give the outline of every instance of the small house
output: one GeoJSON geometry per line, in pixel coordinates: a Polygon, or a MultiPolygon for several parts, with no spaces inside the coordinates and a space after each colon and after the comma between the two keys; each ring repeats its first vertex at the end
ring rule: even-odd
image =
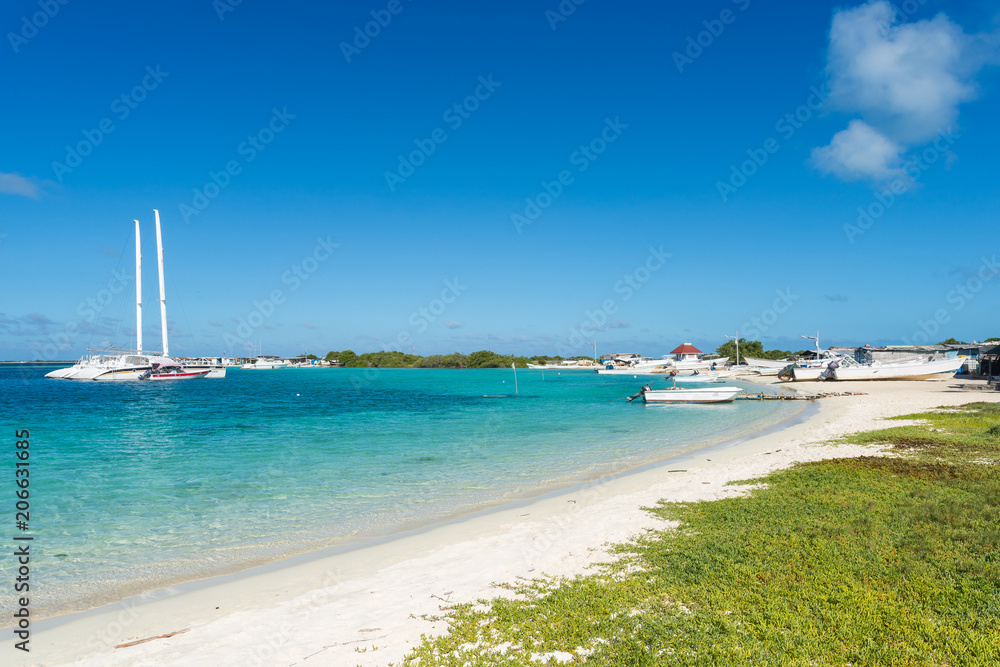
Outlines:
{"type": "Polygon", "coordinates": [[[698,355],[703,353],[690,343],[685,343],[670,352],[670,354],[674,354],[677,362],[692,361],[698,361],[699,359],[698,355]]]}

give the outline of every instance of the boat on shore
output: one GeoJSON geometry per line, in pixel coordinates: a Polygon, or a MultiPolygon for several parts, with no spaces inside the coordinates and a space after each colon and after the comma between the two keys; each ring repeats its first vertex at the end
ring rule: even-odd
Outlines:
{"type": "Polygon", "coordinates": [[[742,357],[746,362],[748,366],[754,369],[766,369],[770,368],[781,369],[794,362],[787,359],[779,360],[764,359],[751,357],[743,355],[742,357]]]}
{"type": "Polygon", "coordinates": [[[944,375],[952,375],[958,371],[965,362],[964,358],[959,357],[952,359],[943,359],[927,361],[916,361],[896,363],[882,363],[875,361],[868,365],[854,364],[846,364],[837,366],[831,370],[832,379],[841,381],[856,380],[914,380],[929,379],[944,375]]]}
{"type": "Polygon", "coordinates": [[[240,368],[246,370],[270,370],[286,368],[290,367],[290,362],[276,356],[262,355],[256,358],[253,363],[243,364],[240,368]]]}
{"type": "Polygon", "coordinates": [[[707,373],[695,372],[696,373],[683,375],[679,374],[670,377],[671,380],[677,383],[684,384],[715,383],[723,381],[721,374],[708,372],[707,373]]]}

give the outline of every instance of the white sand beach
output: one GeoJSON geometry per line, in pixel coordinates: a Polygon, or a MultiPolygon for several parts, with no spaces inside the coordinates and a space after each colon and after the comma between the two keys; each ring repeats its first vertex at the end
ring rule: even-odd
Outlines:
{"type": "MultiPolygon", "coordinates": [[[[199,587],[122,602],[32,633],[31,650],[19,664],[141,665],[385,665],[398,661],[427,634],[444,632],[446,623],[432,620],[454,604],[503,594],[494,584],[545,575],[572,576],[607,558],[601,547],[665,525],[641,509],[663,499],[674,501],[712,500],[741,493],[741,489],[726,482],[760,476],[798,462],[871,453],[871,448],[822,444],[844,434],[899,424],[881,422],[884,418],[937,407],[979,401],[1000,402],[1000,392],[956,390],[956,379],[930,381],[802,383],[793,386],[803,392],[867,392],[863,395],[820,399],[808,418],[783,428],[657,466],[531,501],[522,502],[332,556],[281,564],[243,575],[219,578],[199,587]],[[121,648],[114,646],[173,633],[181,633],[121,648]]],[[[1,648],[4,665],[19,654],[7,640],[1,648]]]]}

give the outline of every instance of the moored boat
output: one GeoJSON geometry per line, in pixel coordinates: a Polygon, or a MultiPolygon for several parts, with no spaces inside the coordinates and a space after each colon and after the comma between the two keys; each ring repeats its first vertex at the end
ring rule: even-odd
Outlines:
{"type": "Polygon", "coordinates": [[[268,356],[262,355],[257,357],[253,363],[241,365],[241,369],[252,370],[270,370],[290,367],[290,362],[275,356],[268,356]]]}
{"type": "Polygon", "coordinates": [[[741,389],[736,387],[688,388],[681,388],[673,387],[660,390],[653,390],[647,384],[642,391],[643,400],[647,403],[725,403],[732,402],[741,389]]]}
{"type": "Polygon", "coordinates": [[[222,379],[226,377],[226,365],[223,364],[221,359],[192,358],[194,359],[181,359],[181,364],[185,370],[195,372],[206,371],[205,379],[222,379]]]}
{"type": "MultiPolygon", "coordinates": [[[[89,351],[78,363],[69,368],[60,369],[47,373],[45,377],[60,379],[114,381],[146,379],[158,375],[155,379],[169,380],[180,379],[189,379],[185,374],[174,371],[158,373],[158,369],[180,368],[179,364],[168,356],[168,347],[162,236],[158,210],[154,210],[158,265],[162,339],[162,354],[144,352],[142,348],[142,315],[141,246],[139,221],[135,219],[136,299],[136,350],[89,351]]],[[[203,373],[196,376],[203,377],[203,373]]]]}

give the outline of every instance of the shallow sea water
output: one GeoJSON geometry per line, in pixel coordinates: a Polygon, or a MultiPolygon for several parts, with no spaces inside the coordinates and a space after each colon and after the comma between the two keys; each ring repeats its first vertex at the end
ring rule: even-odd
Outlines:
{"type": "MultiPolygon", "coordinates": [[[[0,365],[0,414],[10,440],[0,461],[2,479],[13,480],[15,428],[30,430],[31,511],[33,611],[48,616],[92,607],[155,588],[233,571],[286,556],[386,535],[629,469],[769,427],[800,412],[800,403],[742,401],[719,405],[645,405],[624,399],[655,378],[599,375],[577,371],[517,370],[517,398],[513,370],[301,369],[250,372],[231,368],[226,379],[172,383],[63,381],[43,378],[52,366],[0,365]]],[[[12,559],[0,559],[0,575],[9,580],[12,559]]]]}

